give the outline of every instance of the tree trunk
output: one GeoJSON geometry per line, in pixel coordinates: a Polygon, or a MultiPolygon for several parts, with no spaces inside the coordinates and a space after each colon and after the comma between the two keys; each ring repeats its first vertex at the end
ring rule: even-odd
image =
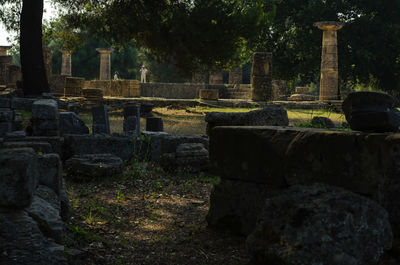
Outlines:
{"type": "Polygon", "coordinates": [[[45,92],[49,92],[49,87],[46,75],[44,64],[42,42],[42,27],[43,5],[43,0],[23,0],[20,24],[20,46],[21,64],[23,79],[23,90],[25,95],[40,95],[45,92]]]}

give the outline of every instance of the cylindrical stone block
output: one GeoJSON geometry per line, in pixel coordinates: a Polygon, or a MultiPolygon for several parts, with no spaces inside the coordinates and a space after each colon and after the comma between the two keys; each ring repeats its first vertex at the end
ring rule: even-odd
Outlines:
{"type": "Polygon", "coordinates": [[[206,74],[205,74],[201,72],[194,72],[192,75],[192,83],[195,84],[205,84],[206,82],[206,74]]]}
{"type": "Polygon", "coordinates": [[[218,100],[219,98],[219,91],[216,89],[200,89],[199,92],[199,98],[203,100],[218,100]]]}
{"type": "Polygon", "coordinates": [[[295,87],[295,93],[298,94],[308,94],[310,89],[308,88],[310,87],[295,87]]]}
{"type": "Polygon", "coordinates": [[[70,76],[72,76],[72,70],[71,72],[72,67],[71,58],[71,52],[67,50],[61,50],[62,56],[61,73],[61,75],[70,76]]]}
{"type": "Polygon", "coordinates": [[[96,51],[100,53],[100,73],[99,80],[111,80],[111,54],[113,51],[113,49],[111,48],[97,48],[96,51]]]}
{"type": "Polygon", "coordinates": [[[146,119],[146,131],[161,132],[163,131],[163,122],[161,118],[149,117],[147,118],[146,119]]]}
{"type": "Polygon", "coordinates": [[[52,76],[52,51],[51,47],[45,46],[43,46],[43,55],[44,65],[45,67],[47,80],[49,81],[52,76]]]}
{"type": "Polygon", "coordinates": [[[251,99],[254,101],[265,101],[272,100],[272,53],[264,52],[256,52],[253,57],[253,62],[251,74],[251,78],[252,94],[251,99]]]}
{"type": "Polygon", "coordinates": [[[339,99],[338,78],[338,65],[337,42],[337,30],[340,30],[345,24],[338,22],[326,21],[324,22],[318,22],[313,25],[324,31],[323,32],[321,64],[320,92],[320,101],[333,100],[339,99]]]}
{"type": "Polygon", "coordinates": [[[214,85],[218,85],[223,84],[223,72],[221,71],[216,71],[218,72],[214,72],[210,74],[209,83],[209,84],[214,85]]]}
{"type": "Polygon", "coordinates": [[[11,46],[0,46],[0,56],[4,56],[7,55],[7,51],[13,47],[11,46]]]}
{"type": "Polygon", "coordinates": [[[254,76],[252,79],[252,92],[251,99],[254,101],[267,101],[272,99],[272,78],[268,76],[254,76]]]}
{"type": "Polygon", "coordinates": [[[229,84],[242,84],[243,82],[243,72],[241,67],[238,67],[230,71],[229,72],[229,84]]]}

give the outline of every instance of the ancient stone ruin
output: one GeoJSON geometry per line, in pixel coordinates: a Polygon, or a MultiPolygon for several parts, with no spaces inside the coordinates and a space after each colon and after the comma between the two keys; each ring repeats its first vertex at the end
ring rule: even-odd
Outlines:
{"type": "Polygon", "coordinates": [[[253,57],[253,63],[251,73],[251,78],[252,94],[251,99],[254,101],[268,101],[272,99],[272,53],[264,53],[256,52],[253,57]]]}
{"type": "Polygon", "coordinates": [[[329,21],[315,22],[314,25],[323,31],[322,47],[321,66],[320,91],[320,101],[335,100],[339,99],[338,78],[338,66],[337,43],[337,31],[341,29],[344,25],[344,23],[329,21]]]}

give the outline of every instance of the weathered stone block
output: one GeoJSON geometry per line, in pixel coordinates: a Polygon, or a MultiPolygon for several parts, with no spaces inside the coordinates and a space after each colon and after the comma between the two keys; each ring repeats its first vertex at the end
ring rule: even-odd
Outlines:
{"type": "Polygon", "coordinates": [[[81,119],[78,115],[73,112],[61,112],[60,115],[59,125],[60,127],[60,135],[69,134],[87,134],[89,133],[89,129],[81,119]]]}
{"type": "Polygon", "coordinates": [[[239,126],[262,125],[287,126],[289,122],[286,110],[281,107],[277,105],[267,105],[264,109],[252,111],[245,113],[233,113],[211,112],[206,114],[205,120],[207,123],[207,135],[216,126],[239,126]]]}
{"type": "Polygon", "coordinates": [[[147,117],[146,120],[146,131],[162,132],[163,130],[163,122],[161,118],[151,117],[147,117]]]}
{"type": "Polygon", "coordinates": [[[121,158],[111,154],[87,154],[85,155],[75,156],[67,160],[65,167],[68,177],[76,181],[90,181],[90,180],[108,177],[111,177],[122,172],[123,166],[123,162],[121,158]]]}
{"type": "Polygon", "coordinates": [[[14,111],[10,109],[0,108],[0,122],[12,122],[14,121],[15,113],[14,111]]]}
{"type": "Polygon", "coordinates": [[[92,154],[99,154],[110,153],[115,155],[119,157],[124,161],[129,160],[134,156],[135,149],[134,138],[127,136],[115,136],[100,134],[96,134],[92,135],[64,135],[63,156],[63,161],[75,155],[92,154]]]}
{"type": "Polygon", "coordinates": [[[50,144],[52,148],[51,154],[52,153],[56,153],[60,155],[62,150],[62,146],[64,142],[64,138],[60,137],[35,136],[22,138],[19,136],[13,136],[15,137],[10,137],[6,139],[6,142],[18,142],[22,141],[23,142],[46,142],[50,144]]]}
{"type": "Polygon", "coordinates": [[[11,122],[0,122],[0,136],[3,136],[12,131],[13,127],[13,123],[11,122]]]}
{"type": "Polygon", "coordinates": [[[354,92],[349,94],[343,103],[342,108],[345,114],[347,122],[348,122],[353,130],[376,132],[390,132],[399,131],[400,125],[400,111],[397,110],[396,106],[396,102],[394,98],[388,94],[376,92],[354,92]]]}
{"type": "Polygon", "coordinates": [[[32,106],[36,99],[26,98],[19,98],[15,97],[11,99],[11,108],[14,109],[30,111],[32,111],[32,106]]]}
{"type": "Polygon", "coordinates": [[[132,116],[125,118],[123,122],[123,131],[127,133],[134,134],[136,134],[137,121],[137,117],[133,116],[132,116]]]}
{"type": "Polygon", "coordinates": [[[51,145],[47,142],[41,142],[15,141],[17,142],[8,141],[3,144],[4,148],[10,148],[8,149],[15,148],[31,148],[37,153],[44,153],[42,154],[52,153],[53,151],[51,145]]]}
{"type": "Polygon", "coordinates": [[[57,120],[58,118],[58,108],[57,101],[52,99],[42,99],[34,102],[32,106],[32,119],[49,120],[57,120]]]}
{"type": "Polygon", "coordinates": [[[342,189],[319,184],[309,186],[294,186],[279,196],[268,199],[265,204],[255,230],[247,239],[246,245],[253,257],[251,264],[377,264],[384,251],[392,248],[392,234],[387,212],[375,202],[365,197],[357,195],[342,189]]]}
{"type": "Polygon", "coordinates": [[[64,247],[55,243],[53,240],[43,235],[36,222],[24,211],[12,211],[14,212],[0,213],[0,232],[2,236],[0,238],[0,247],[2,251],[0,253],[0,259],[3,264],[29,264],[33,265],[50,264],[67,265],[68,263],[64,256],[64,247]]]}
{"type": "Polygon", "coordinates": [[[103,133],[110,134],[110,130],[108,114],[107,106],[105,105],[100,105],[102,106],[98,106],[92,107],[93,123],[93,130],[92,128],[93,133],[103,133]]]}
{"type": "Polygon", "coordinates": [[[36,221],[40,229],[44,234],[44,235],[53,239],[58,243],[62,243],[64,226],[58,211],[52,207],[50,203],[35,195],[30,206],[26,210],[29,215],[36,221]]]}
{"type": "Polygon", "coordinates": [[[288,99],[288,101],[314,101],[316,99],[315,96],[308,94],[295,94],[291,95],[288,99]]]}
{"type": "Polygon", "coordinates": [[[43,154],[38,157],[39,184],[41,184],[53,189],[54,192],[59,195],[62,183],[62,165],[61,160],[58,154],[43,154]]]}
{"type": "Polygon", "coordinates": [[[0,206],[7,207],[23,208],[28,206],[31,202],[32,196],[36,187],[38,176],[38,168],[37,156],[32,149],[26,148],[20,149],[4,149],[0,150],[0,206]]]}
{"type": "Polygon", "coordinates": [[[200,89],[199,96],[200,99],[207,100],[218,100],[219,98],[219,91],[215,89],[200,89]]]}
{"type": "Polygon", "coordinates": [[[283,190],[278,187],[264,184],[255,183],[233,180],[222,179],[219,184],[214,185],[210,198],[210,208],[206,218],[209,226],[218,230],[228,231],[234,234],[249,235],[255,228],[257,219],[260,214],[266,199],[280,194],[283,190]]]}
{"type": "Polygon", "coordinates": [[[11,106],[11,99],[7,98],[0,98],[0,108],[10,108],[11,106]]]}

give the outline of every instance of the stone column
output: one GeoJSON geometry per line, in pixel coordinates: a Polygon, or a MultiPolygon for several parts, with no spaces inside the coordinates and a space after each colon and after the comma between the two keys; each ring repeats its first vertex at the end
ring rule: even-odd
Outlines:
{"type": "Polygon", "coordinates": [[[49,82],[52,76],[52,51],[51,47],[45,46],[43,46],[43,56],[44,64],[46,72],[47,79],[49,82]]]}
{"type": "Polygon", "coordinates": [[[113,51],[113,49],[111,48],[97,48],[96,51],[100,53],[100,74],[99,79],[102,80],[111,80],[111,54],[113,51]]]}
{"type": "Polygon", "coordinates": [[[236,68],[231,70],[229,73],[229,84],[242,84],[243,82],[243,77],[242,68],[240,67],[236,67],[236,68]]]}
{"type": "Polygon", "coordinates": [[[0,46],[0,56],[7,56],[7,51],[13,47],[11,46],[0,46]]]}
{"type": "Polygon", "coordinates": [[[338,66],[337,43],[337,30],[340,30],[344,25],[344,23],[337,22],[331,21],[315,22],[314,25],[323,31],[322,49],[321,66],[320,89],[320,101],[335,100],[339,99],[338,80],[338,66]]]}
{"type": "Polygon", "coordinates": [[[272,53],[268,52],[256,52],[253,57],[253,61],[251,73],[251,84],[252,92],[251,99],[254,101],[267,101],[272,99],[272,53]]]}
{"type": "Polygon", "coordinates": [[[0,55],[0,85],[7,85],[9,76],[9,67],[11,66],[13,58],[11,57],[13,56],[4,55],[0,55]]]}
{"type": "Polygon", "coordinates": [[[209,84],[214,85],[219,85],[223,84],[223,72],[221,71],[217,71],[210,74],[209,84]]]}
{"type": "Polygon", "coordinates": [[[71,58],[71,51],[67,50],[60,50],[62,54],[61,74],[62,75],[68,76],[72,76],[71,67],[72,67],[71,58]]]}
{"type": "Polygon", "coordinates": [[[195,84],[205,84],[206,82],[206,74],[205,74],[202,72],[194,72],[192,75],[192,83],[195,84]]]}

